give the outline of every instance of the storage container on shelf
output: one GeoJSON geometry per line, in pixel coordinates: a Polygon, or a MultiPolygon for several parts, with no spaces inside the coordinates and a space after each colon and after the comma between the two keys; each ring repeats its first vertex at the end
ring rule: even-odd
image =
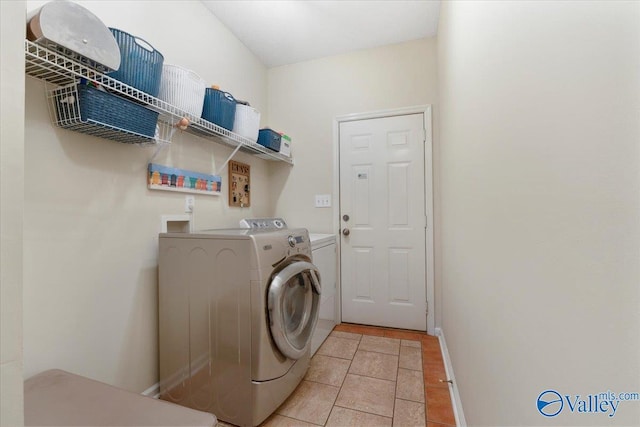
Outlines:
{"type": "Polygon", "coordinates": [[[269,128],[259,130],[258,144],[259,144],[273,151],[278,152],[280,151],[281,141],[281,135],[269,128]]]}
{"type": "Polygon", "coordinates": [[[212,86],[211,88],[206,88],[202,112],[201,117],[206,120],[230,131],[233,130],[236,108],[236,100],[230,93],[222,91],[216,86],[212,86]]]}
{"type": "Polygon", "coordinates": [[[206,86],[206,81],[194,72],[185,68],[176,65],[168,64],[163,64],[162,71],[162,76],[159,91],[158,98],[190,114],[195,118],[199,118],[202,112],[206,86]]]}
{"type": "Polygon", "coordinates": [[[89,84],[80,83],[59,88],[52,91],[53,102],[55,106],[56,124],[60,127],[99,136],[116,131],[118,138],[111,138],[125,142],[153,142],[158,118],[158,113],[126,99],[99,89],[89,84]]]}
{"type": "Polygon", "coordinates": [[[241,136],[248,139],[253,143],[257,142],[259,131],[261,113],[259,111],[243,101],[237,101],[234,122],[232,131],[241,136]]]}
{"type": "Polygon", "coordinates": [[[50,49],[81,63],[86,66],[104,73],[119,69],[120,64],[120,51],[116,41],[106,25],[95,15],[83,7],[71,1],[52,1],[27,14],[27,39],[50,49]]]}
{"type": "Polygon", "coordinates": [[[279,153],[285,156],[290,157],[291,155],[291,139],[288,135],[282,134],[281,137],[281,143],[279,153]]]}
{"type": "Polygon", "coordinates": [[[120,66],[118,70],[109,74],[109,76],[150,95],[156,97],[159,92],[164,59],[163,55],[147,42],[140,38],[120,30],[114,28],[110,28],[111,31],[118,44],[120,50],[121,60],[120,66]]]}

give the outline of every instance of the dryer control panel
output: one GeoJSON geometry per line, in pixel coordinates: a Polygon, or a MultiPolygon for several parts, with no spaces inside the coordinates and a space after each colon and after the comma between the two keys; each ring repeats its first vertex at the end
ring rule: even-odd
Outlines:
{"type": "Polygon", "coordinates": [[[306,229],[291,229],[286,237],[286,241],[288,245],[287,251],[287,255],[290,256],[298,254],[302,254],[310,256],[311,250],[310,240],[306,229]]]}
{"type": "Polygon", "coordinates": [[[240,222],[240,228],[259,229],[286,229],[287,227],[286,222],[281,218],[257,218],[253,219],[242,219],[240,222]]]}
{"type": "Polygon", "coordinates": [[[280,262],[285,258],[297,255],[303,255],[311,259],[312,257],[311,245],[307,229],[295,228],[294,229],[274,230],[265,230],[261,229],[248,231],[249,235],[256,243],[256,248],[262,249],[258,252],[262,259],[261,263],[264,265],[272,265],[280,262]]]}

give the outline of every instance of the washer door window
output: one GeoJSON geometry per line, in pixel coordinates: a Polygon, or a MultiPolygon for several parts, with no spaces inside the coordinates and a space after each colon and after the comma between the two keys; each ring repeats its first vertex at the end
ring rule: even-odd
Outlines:
{"type": "Polygon", "coordinates": [[[318,269],[311,263],[304,261],[295,261],[276,274],[270,284],[268,292],[268,303],[271,334],[280,352],[291,359],[298,359],[305,354],[310,344],[312,334],[317,321],[321,289],[318,269]]]}

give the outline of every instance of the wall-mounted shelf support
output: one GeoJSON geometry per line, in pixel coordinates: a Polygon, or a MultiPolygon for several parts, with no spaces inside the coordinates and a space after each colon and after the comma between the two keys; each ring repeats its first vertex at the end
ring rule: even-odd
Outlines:
{"type": "Polygon", "coordinates": [[[154,151],[154,152],[147,162],[148,163],[153,163],[153,162],[158,155],[162,150],[164,148],[168,146],[170,144],[159,144],[154,151]]]}
{"type": "Polygon", "coordinates": [[[241,145],[238,145],[226,160],[221,167],[219,171],[217,171],[217,174],[222,174],[222,172],[227,166],[229,162],[235,155],[239,150],[241,147],[241,145]]]}

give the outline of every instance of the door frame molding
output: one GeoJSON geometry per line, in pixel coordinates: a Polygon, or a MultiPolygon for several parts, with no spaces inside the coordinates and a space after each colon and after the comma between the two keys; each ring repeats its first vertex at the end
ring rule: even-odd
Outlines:
{"type": "Polygon", "coordinates": [[[337,258],[336,311],[336,322],[341,323],[342,316],[341,297],[341,267],[340,208],[339,204],[340,198],[340,144],[340,124],[344,122],[416,114],[422,114],[425,133],[424,153],[425,181],[425,213],[427,217],[425,261],[426,271],[426,290],[428,314],[427,319],[427,333],[435,336],[435,304],[434,241],[433,165],[433,141],[432,104],[422,105],[337,116],[333,120],[333,201],[333,229],[337,231],[337,240],[336,244],[337,258]],[[430,175],[431,179],[427,179],[430,175]]]}

